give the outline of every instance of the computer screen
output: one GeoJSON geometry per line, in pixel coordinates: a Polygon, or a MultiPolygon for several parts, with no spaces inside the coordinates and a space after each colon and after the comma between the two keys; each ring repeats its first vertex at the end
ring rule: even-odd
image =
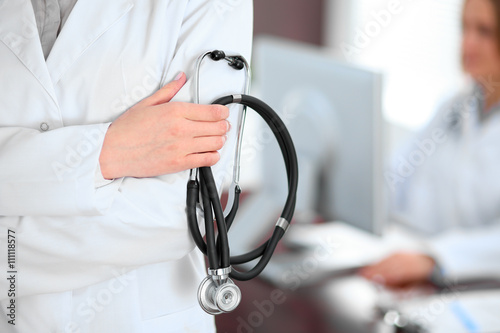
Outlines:
{"type": "MultiPolygon", "coordinates": [[[[296,212],[299,219],[313,209],[329,221],[336,220],[346,222],[376,234],[380,233],[385,220],[385,211],[383,190],[382,163],[381,74],[340,62],[320,48],[270,37],[255,40],[254,49],[254,79],[257,84],[260,98],[280,113],[292,135],[299,156],[299,186],[296,212]]],[[[286,181],[283,164],[276,143],[270,142],[263,151],[262,170],[265,188],[272,192],[280,192],[279,198],[286,196],[286,181]]]]}

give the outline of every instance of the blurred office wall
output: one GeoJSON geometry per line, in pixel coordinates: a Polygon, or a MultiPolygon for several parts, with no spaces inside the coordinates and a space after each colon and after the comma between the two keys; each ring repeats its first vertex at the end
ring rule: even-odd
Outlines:
{"type": "Polygon", "coordinates": [[[324,20],[329,22],[332,38],[325,39],[325,45],[342,60],[384,73],[385,80],[383,104],[384,116],[389,122],[403,126],[409,129],[416,130],[425,124],[432,116],[440,105],[458,90],[464,83],[460,63],[461,17],[464,0],[423,0],[417,1],[401,0],[325,0],[341,6],[334,11],[324,20]],[[350,18],[344,22],[339,21],[339,17],[350,18]]]}
{"type": "Polygon", "coordinates": [[[324,12],[327,0],[254,0],[254,33],[255,37],[262,35],[272,35],[317,45],[323,45],[324,12]]]}
{"type": "Polygon", "coordinates": [[[461,24],[460,19],[464,0],[444,0],[440,1],[428,0],[415,1],[405,0],[396,1],[392,0],[254,0],[255,16],[254,37],[267,34],[327,47],[335,57],[342,61],[367,67],[383,73],[385,77],[383,109],[386,120],[412,130],[416,130],[427,122],[440,104],[463,85],[463,76],[459,61],[459,52],[461,24]]]}

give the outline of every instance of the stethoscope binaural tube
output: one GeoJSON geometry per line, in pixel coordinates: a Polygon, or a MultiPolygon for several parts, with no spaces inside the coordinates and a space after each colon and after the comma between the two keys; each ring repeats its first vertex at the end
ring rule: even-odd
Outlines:
{"type": "MultiPolygon", "coordinates": [[[[211,104],[219,104],[223,105],[238,104],[251,108],[263,118],[272,131],[279,145],[285,163],[288,183],[288,193],[285,205],[271,237],[256,249],[244,254],[231,257],[227,232],[233,223],[239,204],[239,198],[241,191],[238,182],[239,175],[233,175],[233,191],[227,204],[231,209],[227,212],[223,212],[211,167],[203,167],[191,173],[187,188],[186,210],[189,228],[196,246],[208,257],[209,267],[209,275],[202,282],[198,291],[198,296],[201,307],[210,314],[217,314],[234,310],[241,300],[241,294],[238,288],[230,278],[242,281],[249,280],[259,275],[268,263],[279,241],[283,236],[288,228],[294,212],[298,182],[298,162],[292,139],[284,123],[273,109],[259,99],[248,95],[229,95],[216,100],[211,104]],[[202,208],[205,226],[205,241],[199,228],[197,214],[198,205],[202,208]],[[235,270],[232,266],[247,263],[259,259],[254,267],[244,272],[235,270]],[[214,225],[214,219],[217,226],[217,237],[214,225]]],[[[222,51],[215,51],[202,55],[197,65],[198,73],[202,59],[208,55],[214,60],[227,59],[222,51]],[[221,52],[216,54],[215,59],[212,53],[221,52]]],[[[236,64],[230,65],[237,69],[246,68],[247,64],[243,57],[230,57],[228,61],[236,59],[236,64]]],[[[242,128],[240,128],[238,140],[238,155],[241,148],[241,142],[242,128]]],[[[237,166],[239,167],[239,155],[237,166]]]]}

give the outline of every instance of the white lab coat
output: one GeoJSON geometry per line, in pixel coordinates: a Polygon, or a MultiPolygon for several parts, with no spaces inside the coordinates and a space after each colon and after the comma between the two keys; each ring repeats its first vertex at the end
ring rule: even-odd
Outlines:
{"type": "Polygon", "coordinates": [[[420,232],[424,239],[425,250],[435,257],[446,277],[452,279],[487,278],[500,278],[500,164],[500,105],[496,106],[489,117],[483,122],[479,121],[484,93],[476,84],[446,104],[420,134],[413,138],[400,154],[396,154],[391,172],[386,173],[386,179],[391,186],[393,201],[393,213],[408,226],[420,232]]]}
{"type": "MultiPolygon", "coordinates": [[[[190,237],[185,216],[185,197],[188,172],[144,179],[126,178],[104,183],[98,167],[98,158],[107,126],[128,108],[174,78],[181,71],[185,71],[189,80],[173,100],[191,102],[194,98],[194,70],[196,58],[204,51],[218,49],[239,53],[250,60],[252,31],[252,2],[248,0],[235,1],[201,0],[78,0],[45,63],[30,0],[0,0],[0,60],[2,76],[0,83],[0,264],[3,273],[0,279],[0,332],[45,333],[214,332],[213,318],[201,312],[196,299],[197,287],[206,274],[203,259],[190,237]],[[6,280],[8,229],[15,231],[16,242],[15,263],[15,326],[7,323],[10,283],[6,280]]],[[[207,59],[202,70],[202,103],[209,103],[217,97],[241,91],[245,76],[221,62],[216,64],[207,59]]],[[[222,160],[214,169],[218,183],[230,172],[235,137],[233,129],[222,153],[222,160]]],[[[230,120],[235,124],[238,107],[232,106],[230,120]]]]}

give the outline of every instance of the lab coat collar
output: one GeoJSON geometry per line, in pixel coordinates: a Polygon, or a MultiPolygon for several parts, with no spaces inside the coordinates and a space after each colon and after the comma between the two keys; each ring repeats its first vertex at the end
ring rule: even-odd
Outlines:
{"type": "Polygon", "coordinates": [[[0,39],[15,55],[40,83],[44,87],[48,94],[52,96],[54,100],[54,91],[51,79],[48,71],[45,62],[32,5],[29,0],[0,0],[0,39]]]}
{"type": "Polygon", "coordinates": [[[48,57],[46,62],[54,84],[58,82],[64,73],[87,48],[92,44],[116,22],[126,14],[134,5],[132,0],[114,0],[110,1],[94,0],[87,0],[85,1],[77,1],[57,39],[48,57]]]}
{"type": "Polygon", "coordinates": [[[484,115],[486,104],[487,95],[491,93],[491,91],[487,91],[482,85],[475,81],[473,95],[477,96],[478,104],[478,111],[477,109],[479,119],[483,122],[487,120],[493,116],[499,113],[500,109],[500,102],[498,101],[489,108],[486,115],[484,115]]]}
{"type": "Polygon", "coordinates": [[[44,57],[40,41],[34,13],[30,0],[0,0],[0,39],[16,56],[41,84],[57,105],[57,100],[54,90],[54,86],[80,55],[117,21],[127,13],[133,6],[133,0],[115,0],[111,1],[93,0],[77,1],[69,17],[59,35],[46,61],[44,57]]]}

